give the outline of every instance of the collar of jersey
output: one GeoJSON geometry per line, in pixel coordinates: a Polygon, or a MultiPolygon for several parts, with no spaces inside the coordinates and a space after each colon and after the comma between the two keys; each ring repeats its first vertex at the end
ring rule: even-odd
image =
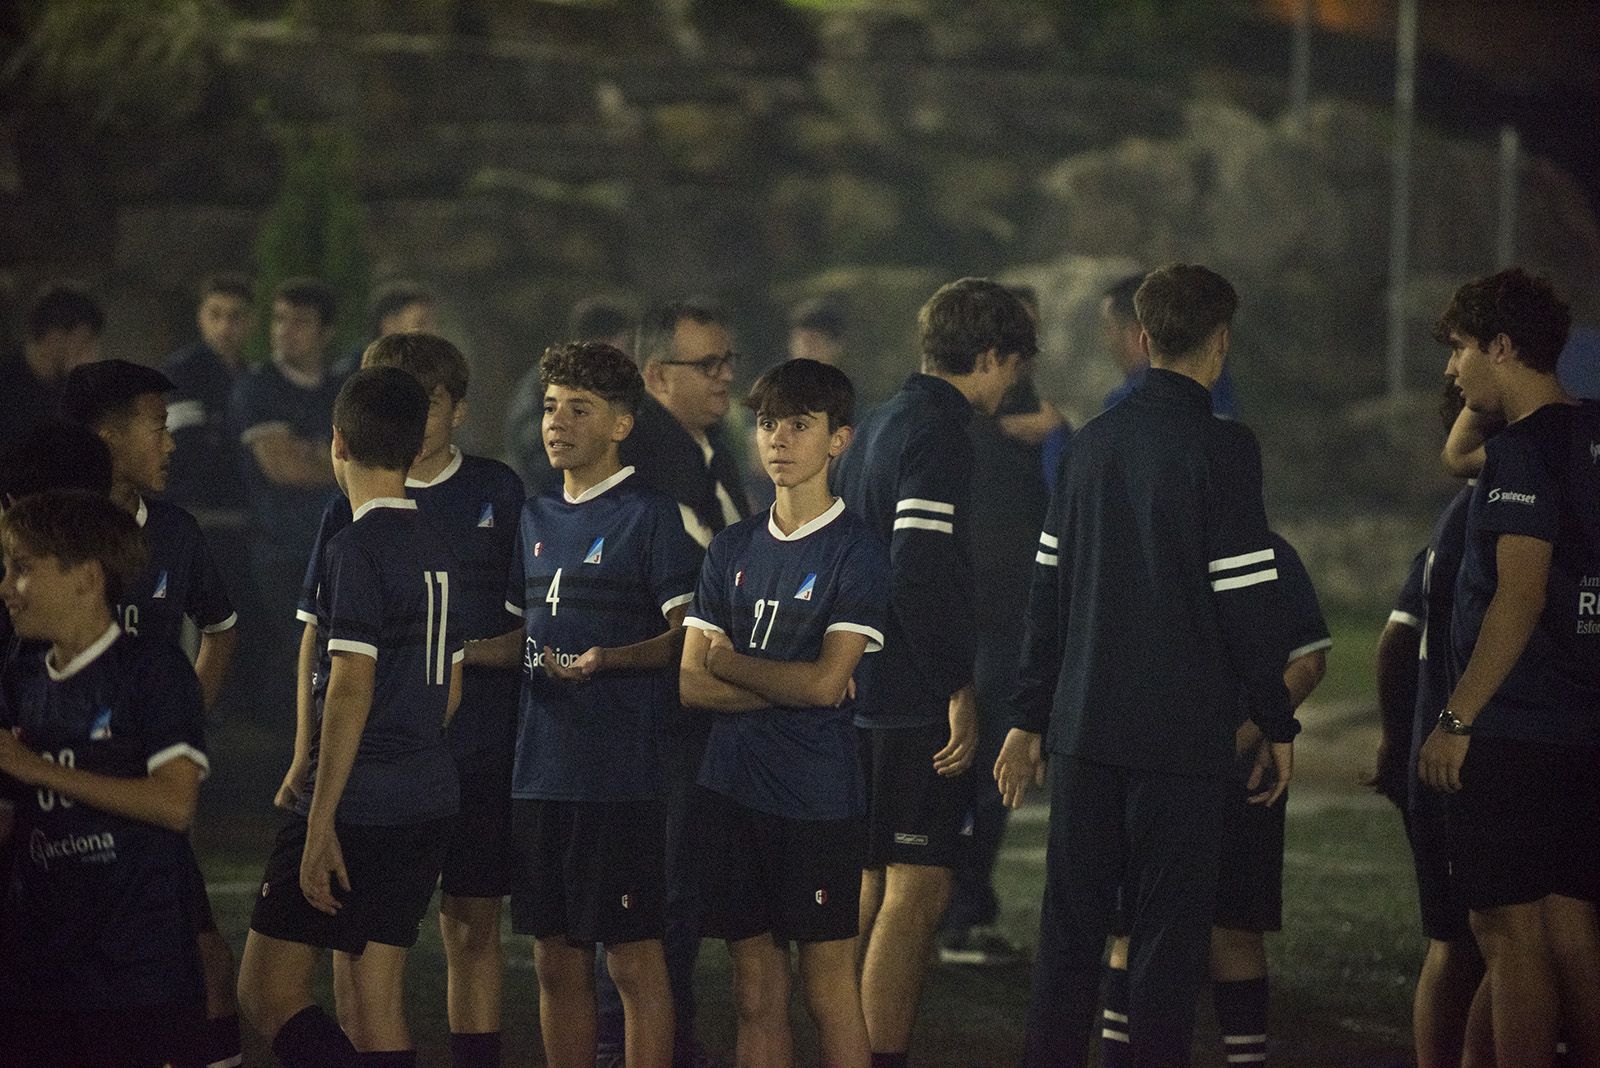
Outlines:
{"type": "Polygon", "coordinates": [[[826,526],[840,516],[845,509],[844,501],[840,498],[836,498],[831,506],[821,514],[799,527],[791,534],[784,534],[775,522],[775,504],[769,508],[768,531],[776,539],[782,541],[798,541],[826,526]]]}
{"type": "Polygon", "coordinates": [[[463,455],[459,448],[453,444],[449,446],[452,457],[451,461],[430,481],[417,480],[408,477],[405,484],[408,489],[421,489],[434,487],[447,481],[460,469],[463,459],[463,455]]]}
{"type": "Polygon", "coordinates": [[[58,671],[51,662],[51,657],[48,653],[45,657],[45,664],[49,680],[58,682],[69,678],[83,670],[107,650],[122,633],[120,626],[114,621],[98,639],[73,658],[58,671]]]}
{"type": "Polygon", "coordinates": [[[1141,391],[1148,396],[1167,396],[1195,406],[1204,406],[1208,412],[1211,407],[1211,393],[1205,386],[1184,374],[1162,368],[1151,367],[1146,369],[1146,376],[1141,391]]]}
{"type": "Polygon", "coordinates": [[[136,524],[141,528],[145,527],[148,517],[148,509],[147,504],[141,495],[139,502],[139,506],[135,514],[136,524]]]}
{"type": "Polygon", "coordinates": [[[351,523],[358,521],[372,510],[380,508],[388,508],[408,510],[417,510],[417,504],[415,500],[404,498],[382,497],[371,499],[354,512],[351,523]]]}
{"type": "Polygon", "coordinates": [[[630,465],[623,467],[613,475],[589,488],[575,498],[569,496],[563,488],[563,498],[566,503],[574,505],[588,502],[610,490],[635,473],[635,467],[630,465]]]}

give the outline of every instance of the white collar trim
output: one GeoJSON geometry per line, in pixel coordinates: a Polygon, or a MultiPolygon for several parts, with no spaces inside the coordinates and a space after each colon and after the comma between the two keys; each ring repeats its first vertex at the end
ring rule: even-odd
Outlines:
{"type": "Polygon", "coordinates": [[[784,534],[778,526],[775,519],[776,504],[769,509],[768,529],[771,535],[779,541],[797,541],[828,525],[840,516],[846,508],[842,498],[835,498],[833,504],[821,514],[799,527],[792,534],[784,534]]]}
{"type": "Polygon", "coordinates": [[[463,455],[460,449],[453,444],[449,446],[452,457],[450,461],[432,480],[426,481],[419,480],[408,477],[405,484],[408,489],[421,489],[430,488],[444,483],[459,471],[463,461],[463,455]]]}
{"type": "Polygon", "coordinates": [[[380,497],[369,500],[353,513],[352,523],[359,520],[371,511],[378,508],[390,508],[406,510],[417,510],[417,502],[406,498],[380,497]]]}
{"type": "Polygon", "coordinates": [[[635,473],[635,467],[630,465],[623,467],[613,475],[589,488],[576,497],[572,497],[563,490],[563,497],[567,504],[583,504],[605,493],[635,473]]]}
{"type": "Polygon", "coordinates": [[[145,501],[141,496],[139,500],[139,504],[135,514],[136,523],[141,528],[145,527],[148,517],[149,510],[145,501]]]}
{"type": "Polygon", "coordinates": [[[107,650],[122,633],[120,626],[113,621],[104,633],[94,642],[74,657],[58,671],[52,663],[53,651],[45,655],[45,664],[49,680],[58,682],[67,679],[83,670],[107,650]]]}

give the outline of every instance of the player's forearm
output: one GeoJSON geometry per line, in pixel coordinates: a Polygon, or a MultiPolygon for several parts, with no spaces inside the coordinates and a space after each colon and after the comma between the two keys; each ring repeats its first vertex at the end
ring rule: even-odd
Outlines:
{"type": "Polygon", "coordinates": [[[313,678],[316,656],[316,624],[307,623],[302,634],[297,660],[296,710],[294,751],[294,758],[298,760],[309,759],[314,722],[313,678]]]}
{"type": "Polygon", "coordinates": [[[1380,636],[1377,653],[1376,676],[1381,725],[1385,738],[1392,744],[1399,744],[1402,738],[1408,746],[1411,725],[1416,714],[1418,659],[1421,635],[1417,629],[1401,622],[1390,622],[1380,636]]]}
{"type": "Polygon", "coordinates": [[[823,661],[776,661],[745,656],[726,646],[717,646],[707,656],[707,670],[718,679],[763,698],[773,705],[800,707],[835,707],[843,702],[851,671],[840,672],[823,661]]]}
{"type": "Polygon", "coordinates": [[[478,640],[470,640],[465,643],[463,665],[467,667],[480,667],[507,670],[515,670],[521,666],[525,632],[518,628],[495,637],[478,640]]]}
{"type": "Polygon", "coordinates": [[[237,647],[238,633],[236,626],[221,631],[202,633],[194,668],[201,687],[204,707],[208,713],[215,707],[237,647]]]}
{"type": "Polygon", "coordinates": [[[1544,607],[1546,587],[1542,581],[1534,588],[1522,588],[1506,581],[1502,574],[1502,581],[1485,614],[1470,660],[1449,700],[1448,707],[1465,723],[1470,725],[1506,679],[1525,649],[1544,607]]]}
{"type": "MultiPolygon", "coordinates": [[[[340,665],[336,662],[324,700],[317,769],[307,822],[320,826],[331,826],[354,763],[363,731],[370,712],[372,693],[370,669],[365,686],[344,680],[338,669],[340,665]]],[[[346,657],[357,657],[361,654],[346,654],[346,657]]]]}
{"type": "Polygon", "coordinates": [[[1486,458],[1484,444],[1495,421],[1468,408],[1463,408],[1451,428],[1441,453],[1441,459],[1447,471],[1460,478],[1474,478],[1481,470],[1486,458]]]}
{"type": "Polygon", "coordinates": [[[1291,709],[1297,709],[1317,686],[1325,675],[1326,667],[1326,652],[1322,649],[1303,655],[1290,662],[1285,670],[1283,680],[1289,695],[1291,709]]]}
{"type": "Polygon", "coordinates": [[[680,671],[680,700],[687,707],[722,713],[748,712],[770,707],[771,703],[764,697],[718,678],[702,667],[683,666],[680,671]]]}
{"type": "Polygon", "coordinates": [[[285,434],[255,443],[252,452],[265,478],[274,484],[288,488],[311,489],[332,485],[334,481],[331,462],[326,445],[285,434]]]}
{"type": "Polygon", "coordinates": [[[644,641],[621,647],[608,647],[603,650],[600,670],[607,672],[650,671],[664,670],[678,663],[681,656],[683,631],[680,625],[644,641]]]}
{"type": "Polygon", "coordinates": [[[1065,423],[1060,413],[1053,405],[1045,404],[1039,412],[1008,415],[999,417],[998,422],[1003,433],[1012,438],[1030,445],[1039,445],[1054,431],[1065,423]]]}
{"type": "Polygon", "coordinates": [[[192,823],[198,796],[200,768],[191,761],[179,756],[150,775],[136,778],[113,777],[59,764],[39,758],[21,778],[30,785],[52,791],[61,796],[108,813],[182,833],[187,831],[192,823]]]}

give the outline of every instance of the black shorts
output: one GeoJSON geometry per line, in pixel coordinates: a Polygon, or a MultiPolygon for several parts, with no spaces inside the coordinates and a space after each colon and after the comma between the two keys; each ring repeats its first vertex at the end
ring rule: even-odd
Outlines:
{"type": "Polygon", "coordinates": [[[823,942],[855,937],[858,932],[863,849],[862,821],[858,818],[824,821],[790,819],[750,809],[721,794],[697,786],[691,805],[691,827],[703,906],[701,934],[734,942],[767,933],[782,941],[823,942]]]}
{"type": "Polygon", "coordinates": [[[307,829],[304,817],[292,817],[280,831],[265,869],[261,891],[253,907],[250,928],[269,937],[360,955],[370,941],[409,949],[415,942],[436,885],[455,817],[397,826],[338,825],[336,830],[352,889],[346,894],[335,881],[332,892],[343,904],[332,917],[313,908],[301,892],[299,876],[307,829]]]}
{"type": "Polygon", "coordinates": [[[1456,888],[1450,865],[1446,815],[1447,797],[1417,780],[1410,785],[1410,795],[1405,814],[1405,826],[1414,864],[1423,934],[1431,940],[1455,942],[1471,938],[1467,909],[1456,888]]]}
{"type": "Polygon", "coordinates": [[[1461,771],[1462,790],[1450,796],[1447,817],[1451,862],[1463,904],[1475,911],[1536,901],[1552,893],[1600,903],[1600,756],[1598,749],[1488,737],[1473,737],[1461,771]]]}
{"type": "Polygon", "coordinates": [[[588,802],[516,799],[513,804],[513,832],[516,843],[516,884],[511,896],[512,929],[517,933],[541,939],[562,936],[572,945],[617,944],[665,937],[665,809],[660,801],[588,802]]]}
{"type": "Polygon", "coordinates": [[[499,898],[512,893],[516,882],[512,831],[511,762],[497,754],[483,754],[475,758],[457,762],[460,785],[460,810],[443,863],[440,885],[443,893],[456,897],[499,898]]]}
{"type": "Polygon", "coordinates": [[[1253,753],[1248,761],[1240,762],[1238,782],[1231,784],[1222,811],[1223,827],[1214,926],[1237,930],[1257,932],[1279,931],[1282,927],[1282,887],[1287,791],[1271,806],[1249,803],[1250,792],[1244,785],[1255,761],[1253,753]]]}
{"type": "Polygon", "coordinates": [[[933,756],[949,742],[949,727],[944,722],[905,728],[859,728],[860,760],[866,782],[868,806],[866,868],[873,869],[893,864],[957,867],[964,849],[962,836],[971,802],[970,768],[959,776],[941,776],[933,768],[933,756]]]}
{"type": "Polygon", "coordinates": [[[207,1061],[202,1043],[206,1021],[203,1001],[161,1004],[101,1012],[20,1012],[0,1007],[0,1065],[34,1068],[163,1068],[203,1068],[207,1061]]]}

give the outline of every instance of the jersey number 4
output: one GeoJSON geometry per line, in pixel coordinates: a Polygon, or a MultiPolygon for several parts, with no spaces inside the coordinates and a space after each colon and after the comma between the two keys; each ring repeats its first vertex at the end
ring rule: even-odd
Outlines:
{"type": "Polygon", "coordinates": [[[425,571],[424,578],[427,594],[427,623],[425,635],[425,677],[429,685],[448,685],[449,680],[447,650],[447,635],[449,600],[449,576],[447,571],[425,571]]]}
{"type": "Polygon", "coordinates": [[[560,584],[564,568],[558,568],[552,577],[551,581],[544,599],[550,606],[551,617],[557,616],[560,597],[560,584]]]}

